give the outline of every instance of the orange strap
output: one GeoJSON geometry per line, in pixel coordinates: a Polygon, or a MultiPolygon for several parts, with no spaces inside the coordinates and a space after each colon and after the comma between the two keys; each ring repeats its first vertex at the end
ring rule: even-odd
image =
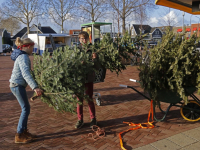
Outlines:
{"type": "Polygon", "coordinates": [[[126,150],[123,145],[123,143],[121,135],[122,134],[129,131],[134,130],[141,128],[146,129],[147,128],[151,128],[149,129],[154,128],[153,121],[154,123],[153,118],[153,100],[151,100],[151,106],[150,110],[148,114],[148,118],[147,123],[143,123],[135,124],[131,122],[122,122],[128,124],[130,126],[137,126],[135,128],[131,128],[125,131],[120,132],[119,135],[120,141],[120,145],[123,150],[126,150]],[[152,116],[152,120],[150,123],[149,121],[151,115],[152,116]],[[142,126],[144,125],[150,125],[148,126],[142,126]]]}

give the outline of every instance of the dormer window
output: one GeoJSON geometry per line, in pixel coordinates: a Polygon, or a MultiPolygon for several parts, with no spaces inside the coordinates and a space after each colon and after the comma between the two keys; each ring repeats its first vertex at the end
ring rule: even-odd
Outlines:
{"type": "Polygon", "coordinates": [[[139,30],[140,30],[142,34],[146,31],[144,30],[139,28],[139,30]]]}

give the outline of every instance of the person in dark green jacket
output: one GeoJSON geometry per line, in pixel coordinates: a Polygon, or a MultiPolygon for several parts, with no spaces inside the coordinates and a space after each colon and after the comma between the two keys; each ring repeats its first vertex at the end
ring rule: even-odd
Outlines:
{"type": "MultiPolygon", "coordinates": [[[[90,100],[88,100],[88,103],[90,115],[91,120],[90,127],[92,128],[93,125],[97,125],[96,117],[95,112],[95,106],[93,100],[93,83],[95,79],[95,73],[94,71],[90,73],[89,73],[86,78],[85,87],[85,94],[89,96],[90,100]]],[[[91,45],[91,43],[89,43],[89,36],[87,32],[83,31],[82,30],[79,34],[79,38],[80,44],[79,43],[78,48],[81,50],[79,51],[83,51],[83,44],[86,44],[91,45]]],[[[77,110],[78,120],[75,126],[75,128],[79,129],[80,128],[82,127],[84,123],[83,118],[83,105],[81,105],[77,104],[77,110]]],[[[96,62],[95,59],[97,58],[97,54],[95,53],[91,53],[90,49],[86,51],[91,54],[92,59],[90,60],[94,61],[94,67],[97,69],[98,65],[95,62],[96,62]]],[[[83,99],[82,98],[78,98],[78,100],[82,103],[83,103],[83,99]]]]}

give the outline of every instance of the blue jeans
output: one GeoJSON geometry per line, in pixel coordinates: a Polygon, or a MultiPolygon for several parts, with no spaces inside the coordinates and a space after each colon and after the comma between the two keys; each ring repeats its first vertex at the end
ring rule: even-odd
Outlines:
{"type": "Polygon", "coordinates": [[[15,87],[10,87],[11,90],[14,95],[17,99],[20,105],[22,110],[21,115],[19,119],[17,130],[17,133],[23,133],[26,128],[27,130],[28,115],[29,117],[30,111],[30,106],[26,92],[25,87],[19,85],[15,87]]]}

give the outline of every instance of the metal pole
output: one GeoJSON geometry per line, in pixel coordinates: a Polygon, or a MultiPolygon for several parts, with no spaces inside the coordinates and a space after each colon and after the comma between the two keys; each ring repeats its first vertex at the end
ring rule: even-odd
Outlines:
{"type": "Polygon", "coordinates": [[[197,30],[198,32],[197,36],[199,37],[199,22],[200,18],[196,16],[199,20],[198,21],[198,26],[197,30]]]}
{"type": "MultiPolygon", "coordinates": [[[[182,30],[182,34],[184,30],[184,18],[185,12],[183,12],[183,21],[182,30]]],[[[182,41],[184,38],[184,36],[182,36],[182,41]]]]}
{"type": "Polygon", "coordinates": [[[191,28],[192,30],[191,25],[191,20],[192,16],[191,14],[190,21],[190,37],[192,33],[191,28]]]}
{"type": "Polygon", "coordinates": [[[115,12],[113,12],[113,41],[114,43],[115,35],[115,29],[114,22],[115,12]]]}
{"type": "MultiPolygon", "coordinates": [[[[115,12],[113,12],[113,30],[114,30],[114,14],[115,14],[115,12]]],[[[113,41],[114,41],[114,35],[115,33],[112,35],[113,41]]],[[[115,31],[114,31],[115,32],[115,31]]]]}
{"type": "Polygon", "coordinates": [[[183,20],[182,31],[183,33],[184,27],[184,18],[185,12],[183,12],[183,20]]]}
{"type": "Polygon", "coordinates": [[[110,26],[111,29],[110,34],[110,35],[112,39],[112,23],[110,26]]]}
{"type": "Polygon", "coordinates": [[[119,36],[119,30],[120,32],[119,25],[119,0],[118,1],[118,38],[119,36]]]}
{"type": "Polygon", "coordinates": [[[92,44],[94,44],[94,24],[92,24],[92,44]]]}
{"type": "Polygon", "coordinates": [[[199,19],[198,22],[198,30],[197,28],[198,32],[198,38],[199,36],[199,19]]]}
{"type": "Polygon", "coordinates": [[[37,49],[36,54],[39,54],[39,42],[38,29],[39,31],[38,22],[38,15],[37,18],[37,49]]]}
{"type": "MultiPolygon", "coordinates": [[[[104,35],[105,33],[105,24],[104,26],[104,35]]],[[[105,19],[104,22],[106,21],[105,19]]]]}

